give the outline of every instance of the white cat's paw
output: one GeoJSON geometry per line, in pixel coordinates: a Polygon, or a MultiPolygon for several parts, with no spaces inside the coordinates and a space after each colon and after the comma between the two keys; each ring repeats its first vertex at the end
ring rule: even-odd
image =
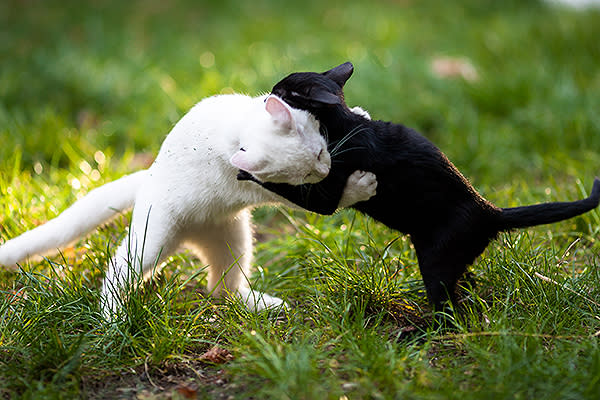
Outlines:
{"type": "Polygon", "coordinates": [[[349,206],[362,201],[366,201],[376,195],[377,182],[376,175],[370,172],[357,170],[349,176],[341,199],[339,203],[340,208],[349,206]]]}
{"type": "Polygon", "coordinates": [[[367,199],[375,195],[376,193],[377,182],[376,175],[370,172],[366,171],[356,170],[348,177],[347,184],[348,186],[352,186],[357,193],[360,192],[365,196],[367,196],[366,200],[367,199]]]}
{"type": "Polygon", "coordinates": [[[359,115],[369,120],[371,120],[370,114],[365,110],[358,106],[356,106],[352,108],[351,107],[350,111],[355,114],[359,115]]]}
{"type": "Polygon", "coordinates": [[[254,312],[258,312],[270,308],[277,308],[281,307],[288,308],[287,304],[283,300],[273,296],[244,287],[240,287],[242,288],[238,288],[237,294],[246,305],[249,310],[254,312]]]}
{"type": "Polygon", "coordinates": [[[121,316],[123,312],[122,301],[120,297],[115,290],[108,290],[105,285],[101,293],[101,297],[100,304],[102,316],[106,322],[115,322],[121,316]]]}

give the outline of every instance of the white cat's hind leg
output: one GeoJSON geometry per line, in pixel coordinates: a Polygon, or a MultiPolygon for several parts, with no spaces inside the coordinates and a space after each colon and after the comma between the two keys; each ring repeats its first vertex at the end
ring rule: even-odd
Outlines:
{"type": "Polygon", "coordinates": [[[272,308],[283,307],[288,308],[287,304],[280,298],[269,295],[266,293],[257,291],[250,288],[247,286],[243,285],[238,287],[237,294],[244,302],[249,310],[257,312],[265,309],[272,308]]]}
{"type": "Polygon", "coordinates": [[[253,248],[249,210],[244,210],[225,222],[203,226],[201,231],[194,234],[190,239],[192,247],[196,249],[204,262],[209,265],[208,284],[208,290],[213,296],[218,297],[228,294],[238,295],[251,311],[259,311],[266,308],[279,306],[284,303],[281,299],[250,289],[248,284],[253,248]]]}

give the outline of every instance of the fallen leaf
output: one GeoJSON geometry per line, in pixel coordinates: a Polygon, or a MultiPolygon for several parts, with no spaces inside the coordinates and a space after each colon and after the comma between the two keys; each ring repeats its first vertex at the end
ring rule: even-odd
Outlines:
{"type": "Polygon", "coordinates": [[[76,254],[76,250],[75,247],[71,246],[65,248],[63,248],[62,253],[65,259],[74,258],[75,258],[76,254]]]}
{"type": "Polygon", "coordinates": [[[186,399],[196,399],[197,397],[197,387],[193,387],[183,384],[178,385],[175,390],[186,399]]]}
{"type": "Polygon", "coordinates": [[[227,350],[218,346],[215,346],[200,356],[200,360],[217,364],[221,364],[230,361],[234,358],[232,354],[227,350]]]}

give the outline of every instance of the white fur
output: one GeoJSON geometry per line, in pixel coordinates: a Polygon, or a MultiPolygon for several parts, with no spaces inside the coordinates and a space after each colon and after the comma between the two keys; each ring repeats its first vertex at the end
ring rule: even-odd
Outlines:
{"type": "MultiPolygon", "coordinates": [[[[241,95],[221,95],[205,99],[192,108],[175,126],[166,138],[155,161],[149,169],[137,172],[93,190],[54,219],[0,246],[0,264],[12,265],[32,256],[56,251],[86,234],[121,211],[133,207],[130,232],[118,248],[108,267],[102,288],[103,310],[110,319],[119,308],[122,289],[133,281],[136,275],[147,279],[168,255],[185,243],[209,266],[208,289],[214,296],[231,293],[241,297],[252,310],[283,303],[280,299],[253,291],[245,285],[252,259],[252,236],[249,207],[267,203],[288,202],[252,182],[236,180],[238,168],[244,168],[260,180],[296,184],[317,182],[327,175],[331,164],[325,141],[319,133],[318,123],[309,113],[291,108],[274,96],[253,98],[241,95]]],[[[375,194],[376,183],[373,174],[356,171],[351,178],[340,203],[346,206],[369,198],[375,194]]]]}
{"type": "Polygon", "coordinates": [[[350,111],[355,114],[359,115],[367,119],[371,120],[370,114],[365,110],[358,106],[356,106],[352,108],[351,107],[350,111]]]}

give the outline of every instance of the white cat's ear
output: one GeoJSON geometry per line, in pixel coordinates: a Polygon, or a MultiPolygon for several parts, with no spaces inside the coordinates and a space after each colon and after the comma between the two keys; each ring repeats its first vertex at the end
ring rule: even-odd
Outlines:
{"type": "Polygon", "coordinates": [[[255,171],[261,167],[260,163],[253,160],[251,158],[245,150],[240,149],[231,157],[230,162],[234,167],[244,171],[250,172],[255,171]]]}
{"type": "Polygon", "coordinates": [[[266,100],[265,104],[266,110],[272,116],[274,120],[280,124],[286,129],[291,129],[293,125],[293,119],[290,108],[284,101],[273,95],[270,95],[266,100]]]}

